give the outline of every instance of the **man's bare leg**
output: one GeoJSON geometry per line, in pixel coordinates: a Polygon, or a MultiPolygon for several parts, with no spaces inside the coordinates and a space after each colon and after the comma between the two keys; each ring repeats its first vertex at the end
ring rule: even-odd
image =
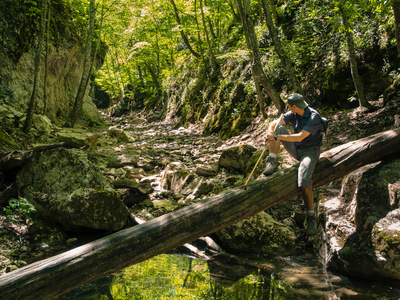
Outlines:
{"type": "Polygon", "coordinates": [[[269,151],[270,155],[271,153],[276,155],[278,153],[280,146],[280,141],[278,140],[270,140],[269,143],[269,151]]]}
{"type": "Polygon", "coordinates": [[[314,214],[314,203],[313,192],[311,188],[302,187],[301,189],[304,202],[307,212],[308,212],[312,211],[314,214]]]}

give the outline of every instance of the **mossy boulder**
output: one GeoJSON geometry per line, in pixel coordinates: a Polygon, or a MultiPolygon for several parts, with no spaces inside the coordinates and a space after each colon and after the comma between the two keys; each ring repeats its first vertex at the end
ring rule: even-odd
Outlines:
{"type": "Polygon", "coordinates": [[[393,278],[400,278],[400,209],[395,209],[386,215],[386,217],[378,221],[373,228],[371,238],[376,260],[382,271],[382,275],[386,277],[389,275],[393,278]]]}
{"type": "Polygon", "coordinates": [[[253,154],[256,152],[256,148],[250,145],[241,145],[234,147],[230,148],[223,151],[219,159],[218,163],[220,168],[226,168],[231,169],[245,173],[247,168],[248,163],[253,154]]]}
{"type": "Polygon", "coordinates": [[[57,138],[61,141],[65,143],[67,146],[79,148],[86,147],[93,148],[93,149],[97,148],[98,138],[97,134],[93,133],[89,133],[85,130],[83,129],[67,128],[63,128],[56,133],[57,138]]]}
{"type": "Polygon", "coordinates": [[[20,194],[34,204],[40,216],[58,225],[66,231],[80,231],[89,229],[113,231],[121,229],[126,223],[129,213],[127,208],[123,203],[119,194],[113,188],[108,180],[102,173],[97,166],[90,161],[86,152],[78,149],[66,149],[60,148],[36,153],[31,160],[21,171],[17,177],[17,183],[20,194]]]}
{"type": "Polygon", "coordinates": [[[290,249],[296,238],[294,231],[287,225],[276,220],[270,215],[262,211],[261,213],[239,222],[218,232],[217,235],[221,242],[222,247],[225,247],[237,251],[256,252],[273,253],[277,251],[286,250],[290,249]]]}
{"type": "Polygon", "coordinates": [[[355,171],[347,176],[339,199],[341,204],[336,208],[328,211],[327,235],[331,241],[340,241],[339,245],[332,244],[333,254],[329,265],[334,270],[356,276],[375,277],[400,279],[400,211],[399,207],[400,173],[400,159],[389,162],[383,162],[367,166],[355,171]]]}

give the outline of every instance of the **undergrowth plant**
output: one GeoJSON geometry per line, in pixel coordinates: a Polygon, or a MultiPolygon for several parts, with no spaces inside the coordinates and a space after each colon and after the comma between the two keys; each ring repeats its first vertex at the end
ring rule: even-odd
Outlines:
{"type": "Polygon", "coordinates": [[[17,199],[11,199],[8,206],[4,208],[4,210],[6,214],[11,220],[16,221],[26,218],[36,213],[36,209],[34,205],[30,203],[27,199],[21,197],[17,199]]]}

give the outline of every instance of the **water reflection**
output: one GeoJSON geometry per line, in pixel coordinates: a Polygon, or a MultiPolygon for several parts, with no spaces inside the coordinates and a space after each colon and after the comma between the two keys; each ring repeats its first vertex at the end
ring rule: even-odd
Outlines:
{"type": "Polygon", "coordinates": [[[387,284],[374,281],[370,282],[363,280],[353,281],[327,272],[312,253],[305,253],[301,256],[273,258],[261,257],[246,257],[222,254],[209,261],[167,254],[160,255],[151,259],[132,266],[119,273],[84,286],[56,299],[62,300],[67,299],[102,299],[136,299],[140,300],[161,299],[180,299],[247,300],[252,299],[256,300],[301,299],[400,299],[400,290],[393,288],[387,284]]]}

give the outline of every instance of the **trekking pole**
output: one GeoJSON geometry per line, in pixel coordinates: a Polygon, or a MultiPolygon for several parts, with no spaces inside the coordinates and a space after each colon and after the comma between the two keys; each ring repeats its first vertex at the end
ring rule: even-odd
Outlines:
{"type": "MultiPolygon", "coordinates": [[[[246,190],[247,186],[248,183],[254,172],[258,165],[264,154],[264,153],[269,145],[269,142],[268,142],[262,152],[254,167],[247,180],[244,186],[244,190],[246,190]]],[[[281,121],[283,114],[280,116],[277,123],[274,128],[274,132],[276,132],[277,127],[281,121]]]]}

